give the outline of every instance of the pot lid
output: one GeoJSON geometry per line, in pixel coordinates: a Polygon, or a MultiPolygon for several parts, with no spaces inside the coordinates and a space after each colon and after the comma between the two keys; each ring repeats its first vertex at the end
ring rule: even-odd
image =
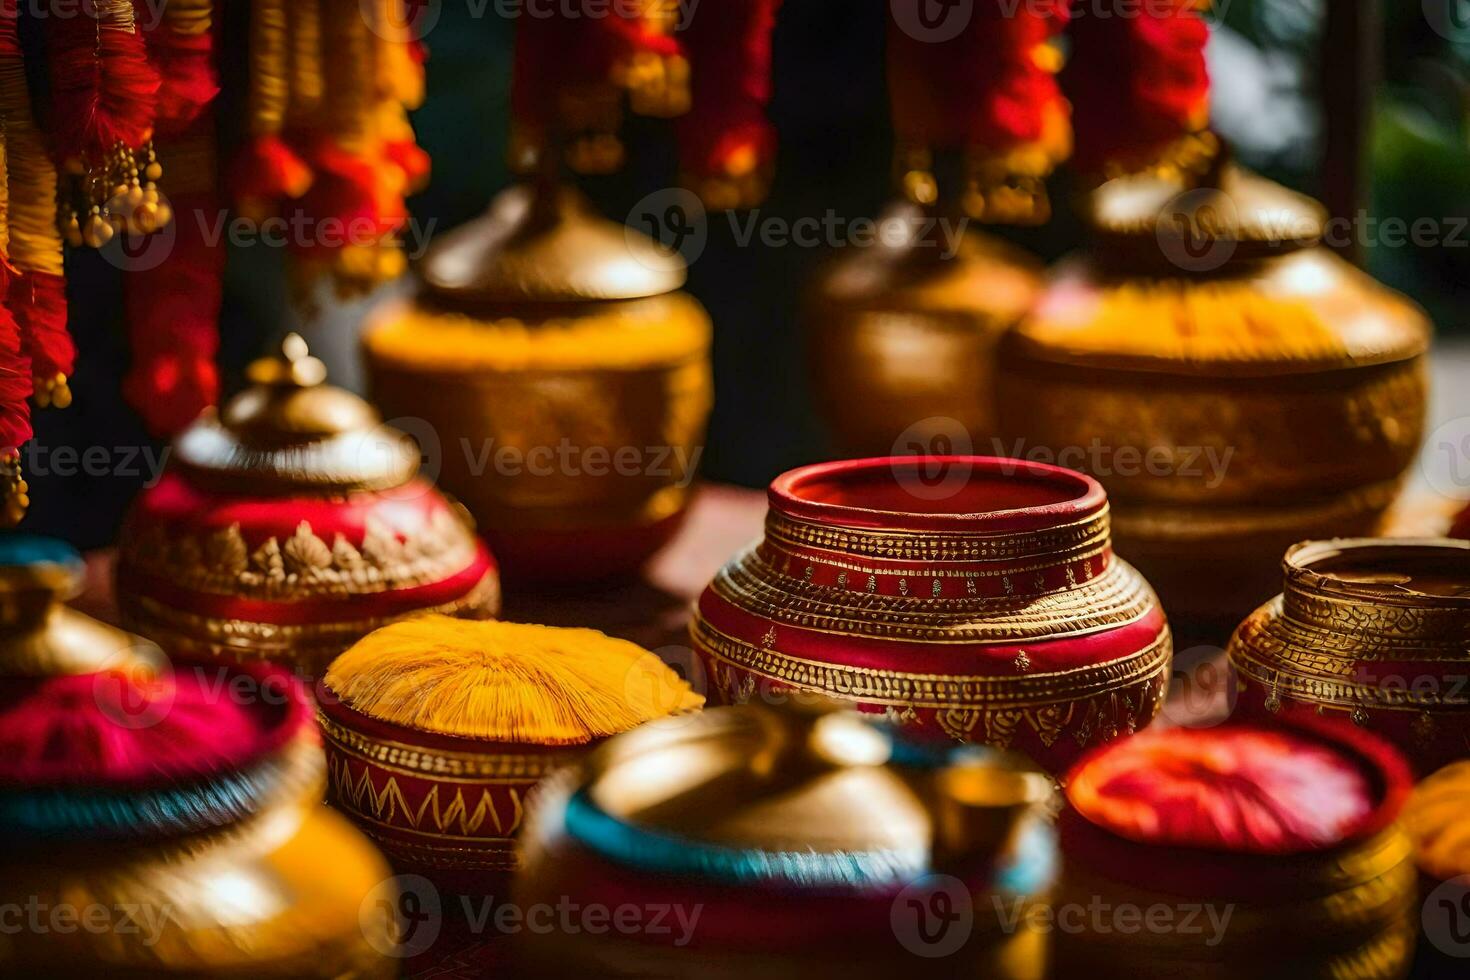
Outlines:
{"type": "Polygon", "coordinates": [[[1225,164],[1210,185],[1186,188],[1177,180],[1151,174],[1130,175],[1109,180],[1096,190],[1088,200],[1087,219],[1105,241],[1112,236],[1158,240],[1158,247],[1170,254],[1175,250],[1206,254],[1213,248],[1232,248],[1232,261],[1317,245],[1324,232],[1326,210],[1315,200],[1232,164],[1225,164]]]}
{"type": "Polygon", "coordinates": [[[195,481],[229,492],[310,493],[391,488],[407,482],[417,472],[421,455],[409,436],[382,423],[377,411],[357,395],[327,384],[325,364],[309,354],[305,341],[294,332],[284,339],[280,354],[255,360],[247,369],[248,386],[217,411],[208,411],[175,441],[174,456],[195,481]]]}
{"type": "Polygon", "coordinates": [[[528,304],[567,304],[644,298],[676,291],[684,285],[686,268],[683,257],[636,229],[601,218],[579,192],[569,187],[518,185],[499,193],[485,215],[437,237],[424,259],[419,272],[428,296],[453,308],[513,307],[528,304]]]}
{"type": "MultiPolygon", "coordinates": [[[[894,885],[943,867],[1011,867],[1031,822],[1051,798],[1051,781],[1043,775],[981,749],[925,749],[896,742],[889,731],[826,705],[778,708],[753,706],[712,710],[686,719],[655,723],[608,742],[588,761],[585,780],[567,800],[567,832],[610,859],[648,871],[706,878],[733,884],[862,887],[894,885]]],[[[1046,869],[1027,860],[1025,874],[1046,873],[1046,869]]]]}

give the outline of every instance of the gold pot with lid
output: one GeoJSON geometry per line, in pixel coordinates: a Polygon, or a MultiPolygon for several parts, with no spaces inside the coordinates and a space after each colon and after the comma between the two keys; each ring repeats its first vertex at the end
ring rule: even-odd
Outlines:
{"type": "Polygon", "coordinates": [[[711,323],[700,305],[680,289],[686,276],[683,260],[648,237],[598,216],[578,191],[544,182],[507,189],[495,199],[486,215],[438,238],[420,265],[418,296],[381,314],[362,339],[374,397],[390,416],[414,419],[415,434],[439,463],[439,481],[470,507],[511,581],[564,584],[616,577],[634,571],[672,535],[688,502],[712,398],[711,323]]]}
{"type": "Polygon", "coordinates": [[[996,236],[969,229],[962,219],[940,219],[931,209],[905,202],[891,206],[877,219],[874,245],[865,248],[851,247],[826,264],[812,284],[805,299],[808,352],[817,409],[842,455],[864,457],[921,451],[941,453],[989,452],[980,441],[995,437],[995,349],[1002,335],[1026,314],[1042,289],[1042,271],[1039,261],[996,236]]]}
{"type": "Polygon", "coordinates": [[[1280,554],[1304,538],[1373,535],[1420,443],[1427,401],[1426,358],[1432,327],[1421,309],[1342,260],[1322,243],[1326,219],[1317,203],[1234,166],[1224,165],[1210,185],[1187,190],[1172,181],[1149,176],[1118,178],[1098,189],[1091,203],[1092,247],[1056,268],[1036,309],[1001,345],[1000,408],[1003,430],[1028,454],[1089,471],[1108,487],[1116,545],[1156,586],[1172,619],[1228,628],[1275,591],[1280,554]]]}

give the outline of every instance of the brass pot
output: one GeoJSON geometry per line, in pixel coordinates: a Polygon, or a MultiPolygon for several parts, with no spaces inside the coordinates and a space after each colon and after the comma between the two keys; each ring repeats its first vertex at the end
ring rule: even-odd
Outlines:
{"type": "Polygon", "coordinates": [[[525,930],[514,938],[520,975],[539,977],[795,978],[821,975],[878,980],[921,969],[926,976],[1038,980],[1045,975],[1047,936],[1036,923],[1055,869],[1050,778],[1011,760],[972,748],[924,748],[901,742],[853,714],[788,703],[785,707],[743,706],[653,722],[609,740],[582,764],[544,783],[523,839],[524,861],[511,894],[530,919],[549,906],[584,910],[660,910],[660,925],[582,929],[574,911],[560,930],[525,930]]]}
{"type": "Polygon", "coordinates": [[[574,191],[514,187],[497,197],[487,215],[440,238],[423,261],[420,295],[383,313],[369,326],[363,341],[374,398],[423,443],[439,469],[439,481],[473,512],[509,577],[525,582],[572,583],[631,573],[671,535],[688,501],[712,399],[709,317],[692,297],[678,291],[684,280],[683,261],[636,231],[605,221],[574,191]]]}
{"type": "Polygon", "coordinates": [[[877,220],[880,233],[872,247],[850,249],[822,268],[804,300],[808,355],[816,407],[841,454],[864,457],[914,451],[993,454],[993,447],[981,442],[995,437],[995,348],[1001,336],[1026,313],[1042,288],[1041,265],[1026,253],[992,236],[964,230],[953,244],[937,233],[936,219],[916,206],[903,204],[891,207],[877,220]],[[916,445],[897,445],[904,436],[916,445]]]}
{"type": "Polygon", "coordinates": [[[1185,191],[1157,178],[1121,178],[1102,187],[1093,203],[1094,245],[1086,255],[1058,266],[1035,312],[1002,343],[1000,393],[1002,427],[1026,455],[1085,469],[1106,485],[1113,504],[1116,547],[1155,584],[1172,618],[1230,626],[1275,591],[1278,556],[1289,544],[1307,537],[1372,533],[1395,496],[1399,479],[1416,454],[1424,426],[1430,325],[1419,307],[1366,277],[1320,244],[1324,219],[1316,203],[1240,170],[1226,169],[1217,187],[1185,191]]]}

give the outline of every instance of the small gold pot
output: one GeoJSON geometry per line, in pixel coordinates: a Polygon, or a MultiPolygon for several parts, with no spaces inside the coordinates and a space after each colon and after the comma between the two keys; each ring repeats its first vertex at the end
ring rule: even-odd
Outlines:
{"type": "Polygon", "coordinates": [[[1002,427],[1024,455],[1085,469],[1101,480],[1113,501],[1116,547],[1154,583],[1172,618],[1229,627],[1275,591],[1278,557],[1287,545],[1307,537],[1373,533],[1396,493],[1399,479],[1416,454],[1424,426],[1429,322],[1415,304],[1379,285],[1319,244],[1324,219],[1316,203],[1252,175],[1227,168],[1216,187],[1186,191],[1152,178],[1123,178],[1102,187],[1093,204],[1094,246],[1084,257],[1059,265],[1035,311],[1002,343],[1000,389],[1002,427]]]}
{"type": "Polygon", "coordinates": [[[712,399],[709,317],[692,297],[678,291],[684,280],[683,261],[641,234],[599,218],[573,191],[515,187],[499,195],[486,216],[440,238],[424,260],[419,297],[385,312],[368,328],[363,340],[374,397],[399,424],[413,432],[439,467],[439,481],[473,512],[508,576],[523,582],[574,583],[631,573],[672,535],[688,501],[712,399]]]}
{"type": "Polygon", "coordinates": [[[817,410],[843,456],[862,457],[914,452],[997,454],[985,440],[995,437],[995,348],[1001,336],[1025,314],[1041,291],[1041,266],[1034,258],[997,238],[976,232],[962,232],[953,243],[934,232],[942,227],[915,205],[893,205],[878,219],[879,237],[872,247],[849,249],[822,269],[805,299],[808,355],[817,410]],[[916,445],[898,445],[905,436],[916,445]]]}

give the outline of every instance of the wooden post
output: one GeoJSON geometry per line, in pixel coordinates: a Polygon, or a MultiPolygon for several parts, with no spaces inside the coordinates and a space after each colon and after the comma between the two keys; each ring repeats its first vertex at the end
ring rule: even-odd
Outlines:
{"type": "Polygon", "coordinates": [[[1333,229],[1334,245],[1343,256],[1361,266],[1365,258],[1357,220],[1358,213],[1369,206],[1371,198],[1370,145],[1372,134],[1373,99],[1381,69],[1382,19],[1378,0],[1328,0],[1319,61],[1323,127],[1322,150],[1322,198],[1331,219],[1337,219],[1333,229]]]}

